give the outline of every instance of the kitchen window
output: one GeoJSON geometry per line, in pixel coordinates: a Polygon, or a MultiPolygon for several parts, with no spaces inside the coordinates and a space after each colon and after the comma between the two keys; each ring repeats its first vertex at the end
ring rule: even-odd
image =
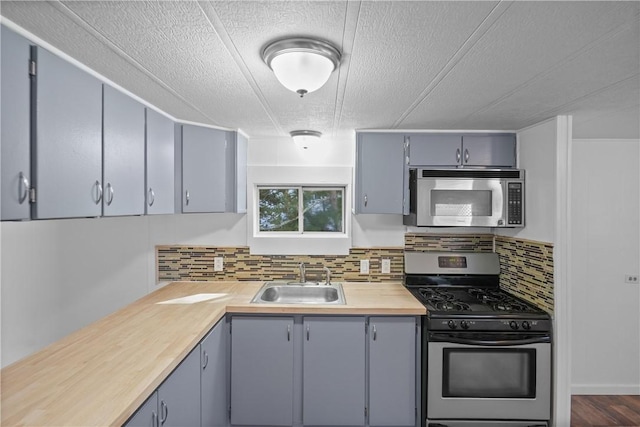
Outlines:
{"type": "Polygon", "coordinates": [[[316,233],[324,235],[330,233],[345,234],[344,200],[345,188],[336,186],[321,187],[305,186],[270,187],[258,186],[258,233],[263,234],[281,233],[292,234],[305,234],[316,233]]]}

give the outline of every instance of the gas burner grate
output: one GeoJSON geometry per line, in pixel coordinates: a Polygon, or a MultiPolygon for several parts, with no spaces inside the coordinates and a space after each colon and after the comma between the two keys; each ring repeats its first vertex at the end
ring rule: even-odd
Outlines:
{"type": "Polygon", "coordinates": [[[530,312],[531,310],[526,306],[518,302],[514,301],[503,301],[493,305],[494,310],[499,311],[503,311],[514,312],[512,311],[521,312],[530,312]]]}
{"type": "Polygon", "coordinates": [[[420,289],[419,292],[428,302],[448,301],[452,301],[457,298],[452,294],[446,291],[434,289],[420,289]]]}

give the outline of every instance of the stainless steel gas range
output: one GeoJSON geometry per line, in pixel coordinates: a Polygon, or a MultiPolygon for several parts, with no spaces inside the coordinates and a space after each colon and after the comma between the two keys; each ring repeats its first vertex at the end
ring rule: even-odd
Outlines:
{"type": "Polygon", "coordinates": [[[422,371],[423,427],[518,427],[549,426],[551,416],[551,369],[552,363],[551,340],[552,323],[549,315],[526,301],[513,296],[499,288],[499,262],[497,254],[489,253],[413,252],[405,252],[405,286],[428,309],[422,326],[422,371]]]}

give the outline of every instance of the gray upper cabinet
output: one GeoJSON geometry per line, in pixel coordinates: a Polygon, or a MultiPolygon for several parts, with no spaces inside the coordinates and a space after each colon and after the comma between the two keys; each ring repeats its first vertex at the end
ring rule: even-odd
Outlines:
{"type": "Polygon", "coordinates": [[[354,205],[354,213],[359,214],[403,214],[405,178],[404,170],[405,158],[404,135],[399,133],[358,133],[356,141],[356,155],[354,205]]]}
{"type": "Polygon", "coordinates": [[[109,86],[104,84],[103,113],[103,184],[104,188],[103,203],[103,216],[140,215],[144,213],[145,147],[145,111],[144,106],[132,98],[109,86]]]}
{"type": "Polygon", "coordinates": [[[307,426],[365,426],[365,322],[363,317],[304,317],[303,377],[303,424],[307,426]]]}
{"type": "Polygon", "coordinates": [[[226,427],[228,423],[227,367],[228,333],[227,324],[224,317],[201,342],[201,412],[201,427],[226,427]]]}
{"type": "Polygon", "coordinates": [[[247,140],[237,132],[220,130],[191,125],[182,125],[179,140],[181,144],[181,179],[182,193],[180,199],[183,213],[198,212],[246,212],[246,180],[247,140]]]}
{"type": "Polygon", "coordinates": [[[0,122],[1,194],[1,220],[18,220],[29,219],[31,210],[29,192],[31,184],[30,159],[30,80],[29,71],[30,49],[28,40],[18,35],[5,27],[1,26],[0,70],[1,92],[0,122]]]}
{"type": "Polygon", "coordinates": [[[294,322],[292,317],[233,317],[231,325],[232,329],[231,340],[231,425],[266,426],[291,426],[293,422],[294,344],[293,335],[294,322]]]}
{"type": "Polygon", "coordinates": [[[462,146],[463,152],[462,159],[463,165],[468,166],[507,167],[516,167],[516,134],[500,134],[498,135],[463,135],[462,140],[462,146]]]}
{"type": "Polygon", "coordinates": [[[226,208],[226,185],[225,181],[226,173],[226,158],[227,132],[220,130],[190,125],[182,125],[182,213],[211,212],[224,212],[226,208]]]}
{"type": "Polygon", "coordinates": [[[409,166],[458,167],[464,166],[487,167],[516,167],[516,134],[460,134],[439,133],[435,134],[411,134],[407,135],[409,157],[409,166]]]}
{"type": "Polygon", "coordinates": [[[172,120],[151,109],[146,108],[146,161],[145,214],[175,214],[174,193],[174,171],[175,163],[174,124],[172,120]]]}
{"type": "Polygon", "coordinates": [[[100,216],[102,212],[101,200],[103,195],[102,178],[102,83],[92,76],[60,58],[41,48],[32,48],[32,55],[36,57],[35,113],[36,133],[33,139],[32,166],[32,178],[36,193],[36,201],[32,216],[37,219],[100,216]]]}
{"type": "Polygon", "coordinates": [[[198,345],[180,364],[157,390],[158,396],[158,413],[159,427],[200,427],[201,420],[200,389],[201,367],[200,363],[201,357],[200,345],[198,345]]]}
{"type": "Polygon", "coordinates": [[[417,389],[420,385],[416,371],[416,319],[412,317],[370,317],[369,325],[369,426],[416,426],[416,395],[417,389]]]}

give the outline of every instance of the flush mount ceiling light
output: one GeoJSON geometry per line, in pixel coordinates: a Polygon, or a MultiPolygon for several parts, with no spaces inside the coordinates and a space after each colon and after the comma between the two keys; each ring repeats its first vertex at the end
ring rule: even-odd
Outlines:
{"type": "Polygon", "coordinates": [[[318,141],[322,135],[322,133],[317,131],[307,130],[296,130],[290,132],[290,135],[296,144],[305,149],[307,149],[309,145],[313,143],[318,141]]]}
{"type": "Polygon", "coordinates": [[[263,60],[273,71],[280,83],[288,89],[297,93],[302,97],[306,94],[317,90],[325,84],[334,70],[338,67],[341,57],[340,52],[333,46],[326,42],[307,38],[292,38],[277,41],[265,47],[262,53],[263,60]]]}

